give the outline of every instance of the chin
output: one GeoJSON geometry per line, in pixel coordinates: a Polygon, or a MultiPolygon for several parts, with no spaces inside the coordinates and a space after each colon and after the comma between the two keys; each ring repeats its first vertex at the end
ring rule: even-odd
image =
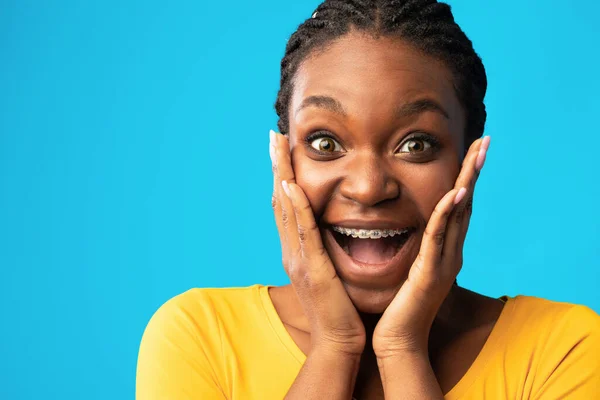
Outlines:
{"type": "Polygon", "coordinates": [[[345,287],[351,300],[358,311],[362,313],[373,314],[382,314],[392,301],[399,290],[402,284],[395,287],[382,289],[378,290],[376,289],[356,287],[343,282],[345,287]]]}

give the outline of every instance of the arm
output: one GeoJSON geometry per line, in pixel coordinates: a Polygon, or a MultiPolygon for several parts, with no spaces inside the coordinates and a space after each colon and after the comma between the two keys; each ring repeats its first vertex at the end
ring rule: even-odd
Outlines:
{"type": "Polygon", "coordinates": [[[351,399],[360,362],[360,356],[338,352],[328,349],[315,349],[309,353],[307,359],[290,389],[285,398],[287,400],[300,399],[304,400],[317,399],[329,399],[334,400],[341,399],[346,400],[351,399]]]}

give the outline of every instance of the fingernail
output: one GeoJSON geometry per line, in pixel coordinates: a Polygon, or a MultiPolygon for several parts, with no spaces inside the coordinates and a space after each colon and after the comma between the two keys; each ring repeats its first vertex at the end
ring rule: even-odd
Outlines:
{"type": "Polygon", "coordinates": [[[486,157],[487,151],[488,151],[491,140],[491,136],[487,136],[483,138],[478,155],[476,162],[476,167],[477,171],[480,171],[483,167],[486,157]]]}
{"type": "Polygon", "coordinates": [[[481,171],[481,169],[482,169],[486,159],[486,155],[487,151],[485,148],[481,148],[478,155],[476,162],[476,167],[477,171],[481,171]]]}
{"type": "Polygon", "coordinates": [[[275,147],[272,145],[270,145],[269,148],[270,157],[273,165],[274,164],[276,163],[276,158],[275,147]]]}
{"type": "Polygon", "coordinates": [[[485,149],[486,152],[489,148],[489,147],[491,140],[491,136],[487,135],[489,136],[484,137],[484,138],[482,142],[481,149],[485,149]]]}
{"type": "Polygon", "coordinates": [[[458,192],[456,196],[454,201],[454,205],[456,205],[465,197],[466,193],[466,188],[462,187],[458,192]]]}
{"type": "Polygon", "coordinates": [[[276,133],[272,130],[269,131],[270,141],[269,150],[272,163],[275,164],[276,162],[276,133]]]}
{"type": "Polygon", "coordinates": [[[290,196],[290,191],[289,186],[287,182],[288,181],[282,181],[281,184],[285,193],[289,198],[290,196]]]}

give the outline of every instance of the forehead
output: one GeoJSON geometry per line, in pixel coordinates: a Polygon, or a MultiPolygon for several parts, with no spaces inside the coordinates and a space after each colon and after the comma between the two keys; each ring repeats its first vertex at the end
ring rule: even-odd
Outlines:
{"type": "Polygon", "coordinates": [[[442,105],[451,120],[460,125],[464,124],[464,113],[454,90],[452,74],[447,67],[435,59],[424,54],[400,39],[387,37],[374,38],[370,35],[356,32],[352,32],[310,55],[300,65],[294,81],[294,91],[290,104],[290,121],[295,121],[295,112],[304,99],[310,96],[324,95],[333,97],[341,102],[344,108],[350,116],[375,117],[380,121],[393,113],[399,104],[424,99],[430,99],[442,105]]]}

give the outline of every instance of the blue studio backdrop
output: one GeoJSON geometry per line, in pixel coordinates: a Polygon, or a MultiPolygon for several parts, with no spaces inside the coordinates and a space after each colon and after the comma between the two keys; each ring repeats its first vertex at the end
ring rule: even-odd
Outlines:
{"type": "MultiPolygon", "coordinates": [[[[279,64],[289,35],[313,12],[319,1],[234,1],[226,2],[132,0],[122,1],[53,1],[4,0],[0,2],[0,290],[0,399],[133,399],[138,345],[147,321],[163,301],[192,287],[215,287],[286,283],[270,201],[272,181],[268,148],[268,130],[277,128],[273,104],[279,83],[279,64]]],[[[600,140],[597,117],[600,108],[599,1],[452,0],[455,17],[473,41],[486,66],[489,80],[487,133],[493,137],[487,164],[479,181],[460,285],[492,296],[525,294],[584,304],[600,313],[600,193],[598,171],[600,140]]]]}

